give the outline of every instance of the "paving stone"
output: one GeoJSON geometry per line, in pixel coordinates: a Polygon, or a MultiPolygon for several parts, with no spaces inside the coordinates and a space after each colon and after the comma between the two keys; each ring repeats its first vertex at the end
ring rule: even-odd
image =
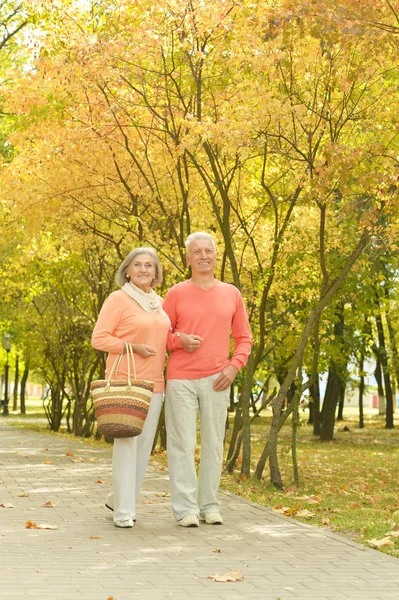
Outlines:
{"type": "Polygon", "coordinates": [[[138,521],[133,529],[119,530],[113,526],[111,513],[104,508],[104,500],[111,481],[111,449],[92,448],[80,440],[70,441],[61,437],[10,427],[4,419],[0,422],[0,481],[0,503],[13,503],[14,509],[0,509],[0,600],[26,598],[40,600],[131,600],[270,600],[399,600],[399,560],[358,544],[341,536],[293,520],[228,493],[221,493],[225,525],[216,527],[203,524],[197,529],[185,529],[178,526],[172,517],[169,498],[158,495],[169,492],[167,473],[150,466],[138,505],[138,521]],[[207,579],[211,575],[226,573],[231,570],[242,570],[244,581],[223,583],[207,579]],[[55,531],[26,529],[25,524],[28,520],[38,523],[49,523],[59,526],[55,531]],[[51,509],[44,506],[49,500],[54,505],[51,509]],[[211,552],[218,547],[220,553],[211,552]]]}

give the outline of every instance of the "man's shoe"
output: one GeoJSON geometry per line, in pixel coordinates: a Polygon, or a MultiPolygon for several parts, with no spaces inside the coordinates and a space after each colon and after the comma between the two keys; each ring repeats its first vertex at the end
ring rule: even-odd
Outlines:
{"type": "Polygon", "coordinates": [[[215,512],[205,513],[202,517],[204,520],[206,524],[219,525],[223,524],[223,519],[220,513],[215,512]]]}
{"type": "Polygon", "coordinates": [[[114,524],[116,527],[123,528],[132,528],[134,525],[134,521],[131,519],[125,519],[121,520],[118,520],[114,522],[114,524]]]}
{"type": "Polygon", "coordinates": [[[199,520],[196,514],[189,514],[184,517],[180,520],[178,522],[179,525],[183,527],[199,527],[199,520]]]}

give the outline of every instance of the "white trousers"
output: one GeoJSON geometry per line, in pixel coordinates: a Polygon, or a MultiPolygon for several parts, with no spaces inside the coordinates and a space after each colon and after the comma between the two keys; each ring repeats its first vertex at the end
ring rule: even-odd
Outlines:
{"type": "Polygon", "coordinates": [[[113,517],[114,521],[126,519],[136,519],[136,503],[144,478],[152,448],[162,406],[163,393],[153,393],[147,417],[144,424],[142,432],[139,436],[132,438],[119,438],[114,440],[112,466],[112,489],[106,500],[107,505],[114,509],[113,517]]]}
{"type": "Polygon", "coordinates": [[[220,504],[216,498],[221,476],[225,427],[230,392],[229,388],[221,392],[215,392],[211,386],[220,374],[216,374],[205,378],[190,380],[173,379],[167,381],[165,405],[165,414],[167,433],[167,450],[172,510],[177,521],[189,514],[202,515],[220,510],[220,504]],[[195,463],[195,452],[197,441],[197,411],[200,415],[201,447],[199,477],[197,482],[195,463]]]}

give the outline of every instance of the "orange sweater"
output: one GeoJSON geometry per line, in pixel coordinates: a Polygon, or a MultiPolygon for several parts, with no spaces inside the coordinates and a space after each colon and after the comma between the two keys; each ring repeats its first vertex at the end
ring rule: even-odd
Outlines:
{"type": "Polygon", "coordinates": [[[215,284],[207,290],[200,288],[188,280],[172,287],[166,295],[163,307],[171,321],[172,329],[177,332],[183,332],[189,334],[197,334],[203,338],[199,349],[192,353],[185,352],[180,345],[173,341],[173,346],[167,345],[171,352],[168,362],[167,371],[167,379],[194,379],[206,377],[219,372],[227,365],[232,364],[241,369],[246,363],[252,347],[252,338],[245,306],[239,290],[232,285],[216,280],[215,284]],[[234,351],[230,360],[230,332],[234,340],[234,351]]]}
{"type": "MultiPolygon", "coordinates": [[[[163,372],[166,350],[166,342],[170,326],[166,318],[158,312],[148,312],[144,310],[130,297],[123,290],[118,290],[109,296],[102,307],[92,335],[92,346],[97,349],[108,352],[106,367],[106,375],[107,377],[118,353],[124,352],[124,340],[136,344],[146,344],[156,349],[157,353],[154,357],[143,358],[136,353],[134,354],[137,378],[155,381],[154,392],[163,392],[163,372]]],[[[118,373],[118,378],[127,379],[127,357],[124,353],[118,373]]]]}

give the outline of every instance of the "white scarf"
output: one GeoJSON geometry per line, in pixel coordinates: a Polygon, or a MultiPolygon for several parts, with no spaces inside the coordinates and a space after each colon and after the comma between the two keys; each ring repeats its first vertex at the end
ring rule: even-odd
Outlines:
{"type": "Polygon", "coordinates": [[[128,295],[136,301],[145,311],[150,312],[155,312],[159,311],[162,316],[168,320],[170,327],[170,320],[167,314],[163,309],[161,304],[162,302],[162,298],[156,294],[153,289],[147,293],[143,291],[137,286],[130,281],[124,284],[121,289],[128,295]]]}

